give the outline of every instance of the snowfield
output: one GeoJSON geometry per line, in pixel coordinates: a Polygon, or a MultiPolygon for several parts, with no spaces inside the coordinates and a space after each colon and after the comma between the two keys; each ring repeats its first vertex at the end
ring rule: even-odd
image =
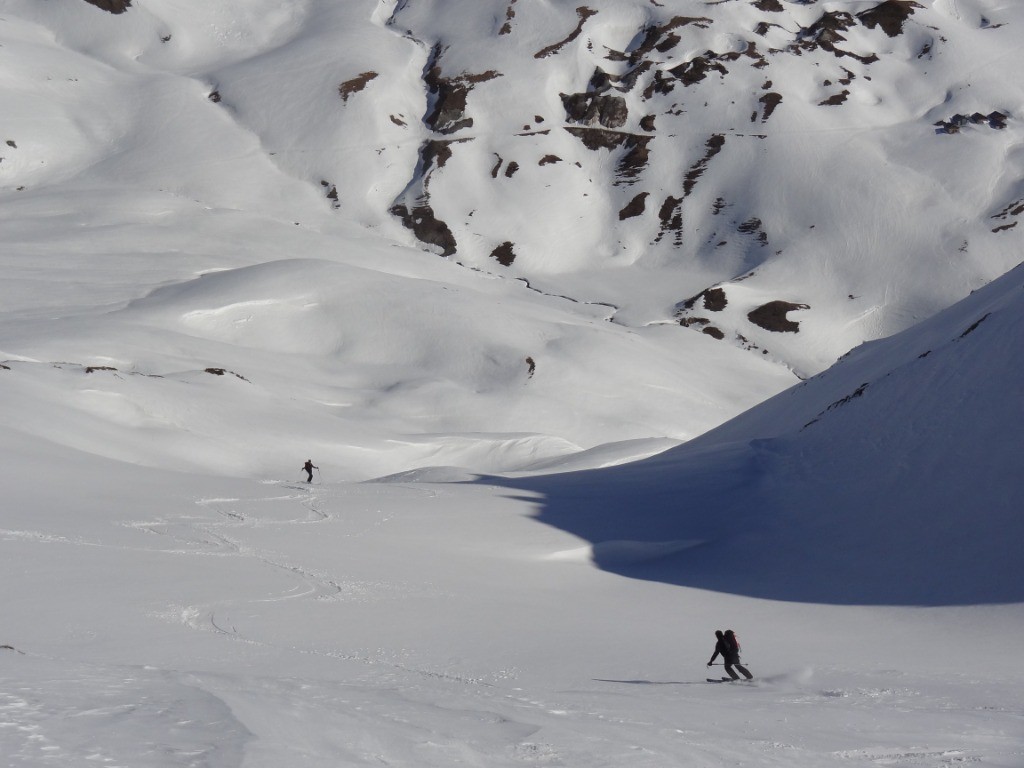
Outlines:
{"type": "Polygon", "coordinates": [[[0,759],[0,767],[275,768],[358,766],[785,766],[1024,766],[1024,528],[1020,436],[1024,430],[1024,234],[1023,6],[1003,0],[615,0],[576,4],[505,0],[0,0],[0,759]],[[754,681],[720,684],[722,666],[708,667],[717,628],[736,630],[754,681]]]}

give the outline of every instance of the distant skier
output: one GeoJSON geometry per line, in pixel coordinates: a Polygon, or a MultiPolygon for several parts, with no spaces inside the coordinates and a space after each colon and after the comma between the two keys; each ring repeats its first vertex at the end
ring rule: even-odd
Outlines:
{"type": "Polygon", "coordinates": [[[733,631],[728,629],[724,634],[721,630],[716,630],[715,634],[717,639],[714,652],[708,663],[709,668],[713,664],[716,658],[721,654],[727,674],[734,680],[740,679],[732,667],[739,670],[747,680],[752,679],[752,675],[745,667],[740,664],[740,647],[733,631]]]}
{"type": "Polygon", "coordinates": [[[319,470],[319,467],[313,465],[311,459],[308,459],[303,466],[303,470],[306,471],[308,476],[307,483],[311,483],[313,476],[312,470],[315,469],[319,470]]]}

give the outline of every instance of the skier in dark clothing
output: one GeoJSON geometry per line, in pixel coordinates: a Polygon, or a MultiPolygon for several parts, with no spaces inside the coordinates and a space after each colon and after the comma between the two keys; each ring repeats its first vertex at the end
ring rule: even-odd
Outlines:
{"type": "Polygon", "coordinates": [[[722,656],[726,673],[734,680],[740,679],[733,667],[739,670],[747,680],[752,679],[752,675],[745,667],[740,664],[740,647],[732,630],[728,630],[724,633],[720,630],[716,630],[715,634],[717,639],[714,652],[708,664],[709,668],[720,654],[722,656]]]}
{"type": "Polygon", "coordinates": [[[303,466],[303,469],[307,472],[308,476],[307,483],[311,483],[313,475],[312,472],[313,469],[320,469],[314,465],[313,466],[311,459],[308,459],[303,466]]]}

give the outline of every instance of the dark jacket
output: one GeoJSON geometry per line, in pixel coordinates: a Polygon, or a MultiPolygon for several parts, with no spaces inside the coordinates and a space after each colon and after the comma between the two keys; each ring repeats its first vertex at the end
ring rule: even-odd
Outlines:
{"type": "Polygon", "coordinates": [[[716,632],[717,638],[714,652],[709,662],[709,665],[713,663],[720,655],[726,663],[732,663],[730,660],[730,648],[724,637],[720,632],[716,632]]]}

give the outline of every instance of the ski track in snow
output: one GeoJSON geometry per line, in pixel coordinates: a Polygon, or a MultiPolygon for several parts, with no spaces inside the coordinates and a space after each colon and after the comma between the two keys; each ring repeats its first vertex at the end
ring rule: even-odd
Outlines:
{"type": "MultiPolygon", "coordinates": [[[[334,518],[323,510],[316,486],[306,487],[282,483],[283,488],[304,491],[296,494],[250,499],[241,508],[249,508],[244,512],[235,511],[240,507],[238,499],[200,499],[195,504],[212,510],[222,517],[221,521],[197,521],[187,518],[171,521],[129,523],[129,526],[172,539],[182,547],[171,551],[181,554],[234,556],[252,559],[298,583],[276,594],[254,599],[250,602],[273,602],[289,600],[360,600],[375,591],[386,591],[396,587],[383,584],[367,584],[338,577],[286,561],[283,555],[245,543],[243,533],[249,528],[292,526],[325,523],[334,518]],[[260,515],[260,507],[284,501],[287,509],[298,507],[305,510],[305,514],[285,519],[260,515]]],[[[227,618],[216,618],[230,612],[228,605],[210,606],[190,606],[181,610],[182,621],[195,629],[211,627],[218,632],[239,640],[259,644],[258,640],[243,637],[227,618]]],[[[341,533],[344,538],[355,538],[366,535],[386,524],[389,518],[385,514],[365,529],[341,533]]]]}
{"type": "MultiPolygon", "coordinates": [[[[239,499],[200,499],[195,503],[224,517],[220,522],[199,521],[189,518],[172,521],[128,523],[130,527],[173,539],[180,547],[161,551],[184,555],[208,555],[249,558],[296,583],[276,593],[244,601],[232,601],[177,607],[160,615],[165,619],[179,622],[197,631],[211,631],[239,642],[254,646],[277,647],[273,642],[247,635],[236,627],[230,616],[247,605],[297,600],[359,602],[377,599],[385,595],[402,597],[407,593],[423,593],[422,587],[386,582],[367,582],[339,577],[287,561],[282,555],[243,543],[242,536],[246,529],[270,526],[300,526],[340,520],[322,509],[321,488],[315,485],[281,483],[281,487],[301,493],[250,499],[240,506],[239,499]],[[308,514],[287,520],[261,516],[259,510],[262,505],[281,501],[306,509],[308,514]]],[[[294,652],[331,659],[340,659],[429,679],[476,685],[491,685],[481,678],[417,668],[402,663],[387,654],[290,648],[294,652]]],[[[391,518],[391,514],[381,514],[363,527],[336,533],[343,538],[359,538],[377,533],[391,518]]],[[[439,491],[391,484],[387,494],[437,499],[439,491]]],[[[372,491],[365,494],[371,497],[381,493],[372,491]]],[[[357,491],[348,495],[359,498],[357,491]]]]}
{"type": "MultiPolygon", "coordinates": [[[[832,668],[766,675],[749,684],[705,685],[701,670],[665,677],[595,677],[565,688],[512,664],[480,673],[459,660],[426,662],[417,650],[394,647],[362,647],[288,641],[269,616],[255,623],[248,615],[254,607],[326,605],[425,596],[430,586],[352,580],[267,545],[327,529],[339,544],[388,547],[378,536],[407,523],[398,510],[417,510],[422,503],[457,503],[460,490],[387,483],[337,487],[280,485],[249,498],[207,495],[193,501],[195,513],[126,522],[121,529],[155,539],[156,547],[106,544],[35,532],[5,530],[3,539],[24,546],[109,548],[181,559],[217,559],[243,575],[250,564],[266,575],[263,594],[246,596],[226,585],[224,598],[172,607],[151,616],[190,630],[226,654],[291,660],[291,670],[256,664],[247,672],[162,670],[58,659],[30,653],[23,668],[6,666],[0,691],[0,747],[16,766],[97,764],[141,768],[152,766],[388,765],[447,766],[460,763],[493,766],[546,765],[633,766],[663,768],[667,765],[872,766],[1014,765],[1022,744],[1008,729],[1022,720],[1022,702],[1003,691],[968,680],[946,683],[893,671],[832,668]]],[[[14,657],[0,650],[0,664],[14,657]]]]}

